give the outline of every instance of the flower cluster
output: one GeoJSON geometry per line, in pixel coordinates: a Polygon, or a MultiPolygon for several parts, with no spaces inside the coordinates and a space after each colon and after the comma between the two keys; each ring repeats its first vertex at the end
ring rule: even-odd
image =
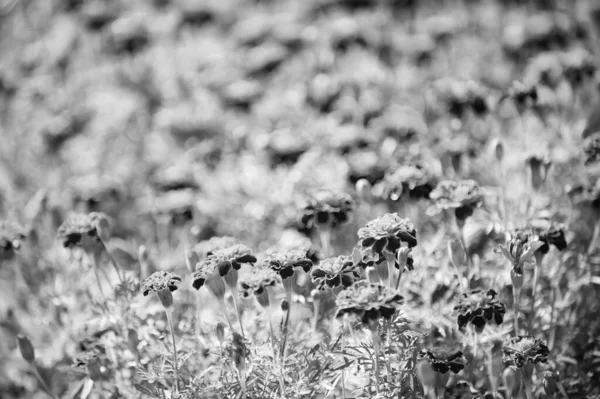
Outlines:
{"type": "Polygon", "coordinates": [[[181,279],[182,278],[171,272],[165,271],[156,271],[152,275],[145,279],[142,285],[142,292],[145,297],[151,292],[161,293],[161,291],[168,290],[171,292],[176,291],[178,288],[177,284],[181,282],[181,279]]]}
{"type": "Polygon", "coordinates": [[[454,309],[458,314],[457,322],[459,327],[463,328],[469,323],[475,326],[477,332],[482,332],[486,324],[492,322],[498,325],[502,323],[506,309],[505,305],[496,299],[497,293],[491,289],[484,293],[483,291],[478,289],[461,295],[458,299],[458,302],[454,309]]]}
{"type": "Polygon", "coordinates": [[[311,272],[311,276],[314,283],[316,283],[319,290],[324,290],[328,287],[331,288],[335,288],[340,286],[347,287],[351,286],[360,276],[359,272],[352,259],[347,256],[339,256],[337,257],[329,258],[322,261],[318,264],[314,266],[311,272]]]}
{"type": "Polygon", "coordinates": [[[441,346],[431,349],[424,349],[419,352],[419,358],[427,361],[432,367],[434,371],[443,374],[444,374],[451,370],[455,375],[462,370],[467,365],[467,361],[462,352],[451,347],[447,346],[441,346]]]}
{"type": "Polygon", "coordinates": [[[346,290],[340,293],[336,300],[336,305],[338,306],[337,317],[341,317],[346,314],[357,316],[365,325],[369,325],[373,322],[377,322],[381,318],[390,319],[403,302],[403,297],[395,290],[390,289],[382,285],[369,283],[365,281],[359,281],[346,290]]]}
{"type": "Polygon", "coordinates": [[[435,201],[437,207],[443,210],[454,209],[457,220],[462,221],[473,214],[474,209],[482,205],[483,201],[483,193],[478,183],[473,180],[454,181],[450,180],[446,180],[440,182],[430,194],[430,198],[435,201]]]}
{"type": "MultiPolygon", "coordinates": [[[[417,245],[416,232],[414,225],[409,219],[403,219],[396,213],[386,214],[369,222],[362,228],[358,232],[360,250],[363,256],[369,254],[371,259],[375,259],[377,264],[385,261],[389,258],[394,258],[396,268],[400,267],[396,258],[397,253],[401,247],[413,248],[417,245]]],[[[411,262],[407,262],[409,269],[412,269],[412,256],[410,258],[411,262]]]]}
{"type": "Polygon", "coordinates": [[[263,265],[275,271],[284,279],[293,276],[295,268],[301,268],[308,273],[313,265],[312,261],[308,259],[306,251],[298,250],[287,250],[289,251],[275,252],[270,252],[267,256],[263,263],[263,265]]]}
{"type": "Polygon", "coordinates": [[[527,363],[535,364],[540,363],[546,363],[549,353],[549,349],[545,343],[540,339],[536,339],[530,336],[517,336],[507,340],[503,345],[503,362],[507,365],[513,367],[520,368],[524,367],[527,363]]]}
{"type": "Polygon", "coordinates": [[[350,196],[345,193],[322,190],[314,193],[307,198],[307,202],[302,211],[301,224],[309,229],[315,226],[325,226],[329,228],[334,228],[349,221],[351,215],[354,210],[355,206],[354,202],[350,196]]]}

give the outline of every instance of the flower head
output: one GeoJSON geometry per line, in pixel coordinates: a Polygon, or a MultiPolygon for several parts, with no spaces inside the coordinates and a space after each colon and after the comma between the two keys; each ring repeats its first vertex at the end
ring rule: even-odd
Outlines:
{"type": "Polygon", "coordinates": [[[336,317],[340,317],[346,314],[357,316],[365,325],[369,325],[373,322],[377,322],[382,317],[389,320],[402,303],[403,298],[397,291],[378,284],[374,284],[364,281],[360,281],[338,295],[336,302],[338,309],[336,317]]]}
{"type": "Polygon", "coordinates": [[[462,370],[466,365],[467,361],[462,352],[446,345],[441,345],[431,349],[424,349],[419,352],[419,358],[423,359],[430,363],[434,371],[443,374],[444,374],[451,370],[455,375],[462,370]]]}
{"type": "Polygon", "coordinates": [[[243,297],[247,298],[253,295],[259,296],[264,293],[267,287],[272,287],[281,282],[281,277],[272,269],[264,267],[255,267],[250,270],[248,274],[244,275],[240,280],[238,286],[238,291],[243,297]]]}
{"type": "Polygon", "coordinates": [[[539,248],[544,245],[542,241],[536,240],[523,239],[516,235],[507,242],[507,244],[499,246],[500,250],[508,261],[511,263],[513,272],[518,275],[522,275],[524,266],[526,265],[535,264],[536,261],[534,255],[539,248]]]}
{"type": "Polygon", "coordinates": [[[464,328],[469,323],[475,326],[476,331],[481,332],[484,328],[486,324],[492,322],[498,325],[502,323],[506,308],[504,304],[500,302],[495,298],[498,293],[491,289],[484,293],[483,290],[474,290],[467,294],[463,294],[459,297],[458,302],[454,309],[458,314],[457,322],[460,328],[464,328]]]}
{"type": "Polygon", "coordinates": [[[546,363],[549,353],[549,349],[545,343],[540,339],[536,339],[530,336],[517,336],[507,340],[503,345],[503,362],[507,365],[512,367],[521,368],[525,366],[528,362],[532,364],[542,363],[546,363]]]}
{"type": "Polygon", "coordinates": [[[314,283],[316,283],[319,290],[324,290],[328,287],[333,288],[340,286],[347,287],[351,286],[360,276],[359,272],[352,259],[347,256],[339,256],[337,257],[329,258],[322,261],[318,264],[314,266],[311,272],[311,276],[314,283]]]}
{"type": "Polygon", "coordinates": [[[152,275],[145,279],[142,285],[142,292],[144,296],[147,296],[149,292],[154,292],[158,293],[162,291],[168,290],[171,292],[176,291],[178,288],[177,284],[181,282],[181,279],[182,278],[171,272],[165,271],[156,271],[152,275]]]}
{"type": "Polygon", "coordinates": [[[10,259],[20,247],[22,242],[26,237],[26,231],[19,225],[10,221],[0,220],[0,259],[10,259]]]}
{"type": "Polygon", "coordinates": [[[200,259],[204,258],[210,255],[214,252],[222,249],[236,245],[238,242],[235,238],[227,236],[221,236],[219,237],[212,237],[208,240],[204,240],[200,242],[194,246],[194,251],[198,255],[200,259]]]}
{"type": "Polygon", "coordinates": [[[543,245],[542,244],[536,251],[545,255],[550,249],[550,245],[554,245],[559,251],[566,249],[567,245],[564,228],[562,225],[551,221],[547,219],[540,218],[532,220],[525,228],[516,229],[516,236],[525,241],[541,241],[543,245]]]}
{"type": "MultiPolygon", "coordinates": [[[[358,230],[359,244],[363,255],[370,253],[373,258],[377,259],[377,263],[383,262],[389,257],[396,258],[397,253],[401,247],[414,248],[417,244],[415,225],[408,219],[401,218],[397,213],[389,213],[369,222],[362,228],[358,230]]],[[[400,266],[396,260],[395,266],[399,268],[400,266]]],[[[411,270],[412,261],[409,266],[411,270]]]]}
{"type": "Polygon", "coordinates": [[[161,192],[155,199],[153,205],[153,209],[157,214],[168,218],[169,222],[174,225],[182,225],[193,220],[196,200],[196,196],[193,190],[185,189],[186,190],[181,190],[161,192]]]}
{"type": "Polygon", "coordinates": [[[387,173],[384,177],[382,181],[375,186],[374,191],[376,195],[388,200],[396,201],[406,194],[412,198],[428,198],[433,188],[431,184],[432,176],[428,169],[419,164],[408,164],[401,166],[391,173],[387,173]]]}
{"type": "Polygon", "coordinates": [[[446,180],[439,183],[435,189],[430,194],[430,198],[435,201],[438,208],[445,210],[448,209],[454,209],[457,219],[463,221],[473,213],[474,209],[482,205],[483,201],[483,193],[478,183],[473,180],[468,180],[456,181],[446,180]]]}
{"type": "Polygon", "coordinates": [[[309,229],[315,225],[334,228],[349,221],[351,215],[354,210],[355,206],[351,196],[346,193],[323,190],[314,193],[307,198],[307,202],[302,211],[301,224],[309,229]]]}
{"type": "Polygon", "coordinates": [[[270,252],[263,263],[264,266],[270,268],[275,271],[284,279],[291,277],[294,273],[294,268],[302,268],[305,272],[309,272],[313,264],[311,260],[307,258],[307,254],[306,251],[298,250],[287,250],[289,251],[275,252],[270,252]]]}
{"type": "Polygon", "coordinates": [[[107,230],[109,224],[108,217],[103,213],[97,212],[93,212],[88,214],[75,214],[68,217],[61,225],[58,229],[58,237],[62,242],[63,246],[67,248],[72,248],[76,246],[87,246],[88,242],[101,242],[100,235],[107,230]]]}
{"type": "Polygon", "coordinates": [[[219,275],[223,277],[227,275],[231,269],[239,270],[242,264],[246,263],[253,264],[258,259],[254,256],[249,248],[241,244],[236,244],[224,248],[215,250],[199,261],[196,267],[196,271],[193,275],[193,287],[199,289],[207,279],[210,279],[219,275]]]}

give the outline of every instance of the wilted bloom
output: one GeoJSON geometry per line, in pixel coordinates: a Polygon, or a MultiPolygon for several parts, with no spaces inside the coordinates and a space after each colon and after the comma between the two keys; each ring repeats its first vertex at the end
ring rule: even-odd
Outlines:
{"type": "Polygon", "coordinates": [[[348,287],[352,285],[360,276],[359,272],[352,259],[347,256],[339,256],[337,257],[329,258],[322,261],[318,264],[314,266],[311,272],[311,276],[314,283],[316,283],[319,290],[324,290],[328,287],[333,289],[339,286],[348,287]]]}
{"type": "Polygon", "coordinates": [[[419,358],[426,360],[430,363],[434,371],[443,374],[451,371],[456,374],[466,367],[467,361],[463,354],[460,350],[454,350],[454,348],[447,346],[440,346],[432,349],[424,349],[419,352],[419,358]]]}
{"type": "Polygon", "coordinates": [[[23,228],[14,222],[1,220],[0,223],[0,259],[8,259],[12,258],[14,254],[20,247],[23,241],[26,237],[26,233],[23,228]]]}
{"type": "Polygon", "coordinates": [[[511,263],[513,271],[518,275],[522,275],[524,265],[535,264],[535,259],[534,254],[544,243],[540,241],[534,241],[524,240],[518,237],[511,238],[505,245],[500,245],[499,248],[507,260],[511,263]]]}
{"type": "Polygon", "coordinates": [[[469,323],[474,325],[477,332],[482,332],[486,324],[492,322],[498,325],[502,324],[506,308],[504,304],[500,302],[495,298],[498,293],[491,289],[484,293],[483,290],[474,290],[467,294],[463,294],[459,297],[458,302],[454,309],[458,314],[457,322],[460,328],[465,327],[469,323]]]}
{"type": "Polygon", "coordinates": [[[507,340],[503,346],[503,353],[504,351],[503,361],[506,365],[518,368],[522,368],[528,363],[535,364],[540,363],[546,363],[549,353],[549,349],[541,339],[536,339],[531,336],[517,336],[507,340]]]}
{"type": "Polygon", "coordinates": [[[314,193],[307,198],[307,202],[302,211],[301,223],[308,228],[315,226],[330,228],[334,228],[349,221],[351,215],[354,210],[355,206],[354,202],[350,196],[346,193],[323,190],[314,193]]]}
{"type": "Polygon", "coordinates": [[[435,189],[431,192],[429,197],[434,200],[438,208],[443,210],[454,209],[457,220],[462,221],[473,214],[474,209],[482,205],[483,201],[483,193],[478,183],[473,180],[466,180],[458,181],[446,180],[439,183],[435,189]]]}
{"type": "Polygon", "coordinates": [[[216,237],[212,237],[208,240],[204,240],[195,245],[193,249],[199,257],[201,259],[206,257],[216,251],[219,250],[236,245],[238,242],[235,238],[227,236],[218,236],[216,237]]]}
{"type": "Polygon", "coordinates": [[[171,306],[173,301],[172,292],[178,289],[177,284],[181,282],[181,277],[178,276],[171,272],[165,271],[156,271],[149,277],[145,279],[142,285],[142,291],[144,296],[147,296],[151,291],[156,293],[164,307],[167,308],[171,306]]]}
{"type": "Polygon", "coordinates": [[[263,263],[264,266],[270,268],[279,274],[284,279],[293,276],[295,268],[302,268],[305,272],[309,272],[313,264],[311,260],[307,258],[307,254],[306,251],[298,250],[287,250],[289,251],[275,252],[271,252],[267,254],[267,257],[263,263]]]}
{"type": "MultiPolygon", "coordinates": [[[[363,255],[370,254],[377,259],[377,262],[383,262],[392,258],[397,259],[396,256],[401,247],[414,248],[417,244],[415,225],[408,219],[401,218],[397,213],[384,214],[384,215],[367,223],[363,228],[359,229],[358,233],[360,249],[363,255]]],[[[395,267],[399,269],[400,265],[395,260],[395,267]]],[[[407,266],[411,269],[412,263],[407,266]]]]}
{"type": "Polygon", "coordinates": [[[374,191],[377,196],[394,201],[399,200],[402,196],[407,195],[411,198],[428,198],[433,189],[432,184],[432,176],[429,170],[421,164],[416,163],[399,166],[394,172],[386,174],[381,182],[375,186],[374,191]]]}
{"type": "Polygon", "coordinates": [[[369,283],[365,281],[360,281],[338,295],[336,299],[336,305],[338,306],[337,317],[341,317],[346,314],[357,316],[364,324],[368,326],[372,323],[376,323],[380,318],[390,319],[403,302],[403,298],[397,291],[381,285],[369,283]]]}
{"type": "Polygon", "coordinates": [[[88,214],[75,214],[68,217],[60,226],[57,234],[64,247],[71,248],[78,246],[82,246],[86,250],[93,250],[98,248],[98,244],[101,243],[101,236],[105,234],[109,227],[108,217],[103,213],[97,212],[93,212],[88,214]]]}

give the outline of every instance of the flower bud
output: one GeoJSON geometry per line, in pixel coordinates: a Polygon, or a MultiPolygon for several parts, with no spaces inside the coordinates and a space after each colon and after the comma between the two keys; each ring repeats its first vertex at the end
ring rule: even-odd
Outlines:
{"type": "Polygon", "coordinates": [[[34,348],[30,340],[25,336],[20,333],[17,337],[17,341],[18,345],[21,355],[27,362],[32,363],[35,361],[35,353],[34,348]]]}
{"type": "Polygon", "coordinates": [[[509,399],[518,397],[521,387],[521,374],[513,368],[509,367],[504,370],[503,374],[503,378],[504,384],[506,388],[507,398],[509,399]]]}
{"type": "Polygon", "coordinates": [[[283,299],[280,306],[282,311],[285,312],[287,312],[289,309],[289,302],[285,299],[283,299]]]}
{"type": "Polygon", "coordinates": [[[492,148],[494,155],[494,156],[498,162],[502,161],[504,157],[504,146],[503,142],[499,139],[495,139],[492,143],[492,148]]]}
{"type": "Polygon", "coordinates": [[[217,338],[221,344],[223,344],[225,336],[225,327],[223,323],[220,322],[219,321],[215,327],[215,330],[217,338]]]}
{"type": "Polygon", "coordinates": [[[186,269],[187,268],[190,274],[191,274],[195,271],[196,267],[196,265],[199,261],[199,259],[198,255],[195,251],[187,250],[185,252],[186,269]]]}
{"type": "Polygon", "coordinates": [[[454,267],[458,268],[466,263],[466,259],[467,260],[465,251],[461,241],[459,240],[453,240],[448,242],[448,251],[450,259],[454,267]]]}
{"type": "Polygon", "coordinates": [[[358,196],[362,201],[369,202],[372,200],[372,187],[371,183],[367,180],[363,178],[358,180],[355,185],[357,194],[358,196]]]}
{"type": "Polygon", "coordinates": [[[169,308],[172,305],[173,301],[173,297],[172,293],[169,289],[165,289],[165,290],[158,291],[157,294],[162,304],[165,309],[169,308]]]}

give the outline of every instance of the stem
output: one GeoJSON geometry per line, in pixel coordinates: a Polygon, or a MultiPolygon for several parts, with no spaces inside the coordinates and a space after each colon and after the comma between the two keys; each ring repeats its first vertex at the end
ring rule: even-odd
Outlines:
{"type": "Polygon", "coordinates": [[[458,279],[461,291],[463,294],[467,292],[466,291],[462,277],[463,277],[458,268],[458,267],[451,262],[452,264],[458,279]]]}
{"type": "Polygon", "coordinates": [[[313,312],[312,329],[314,333],[315,331],[316,333],[319,316],[320,300],[315,298],[313,301],[313,312]]]}
{"type": "Polygon", "coordinates": [[[245,335],[241,318],[241,314],[239,309],[238,304],[237,292],[233,292],[235,291],[230,287],[229,286],[232,297],[232,298],[237,318],[239,323],[242,336],[245,340],[245,335]]]}
{"type": "Polygon", "coordinates": [[[171,311],[169,309],[165,308],[165,312],[167,316],[168,321],[171,332],[172,343],[173,349],[173,366],[175,378],[175,384],[176,392],[180,391],[179,390],[178,378],[177,361],[177,354],[175,334],[173,324],[171,311]]]}
{"type": "Polygon", "coordinates": [[[285,386],[283,376],[283,367],[282,360],[277,354],[275,342],[275,337],[272,320],[267,313],[267,317],[269,322],[270,333],[274,360],[278,361],[280,369],[279,379],[279,383],[281,392],[281,396],[284,398],[286,397],[285,392],[285,386]]]}
{"type": "Polygon", "coordinates": [[[234,329],[227,311],[226,304],[224,300],[224,298],[217,298],[222,308],[223,313],[232,332],[232,334],[235,330],[234,329]]]}
{"type": "Polygon", "coordinates": [[[318,228],[321,244],[322,249],[324,258],[328,258],[330,256],[331,250],[331,229],[327,226],[325,227],[320,227],[318,228]]]}
{"type": "Polygon", "coordinates": [[[101,295],[103,298],[105,303],[106,301],[107,303],[107,298],[104,291],[99,277],[98,270],[96,267],[93,267],[94,272],[98,286],[100,293],[101,291],[101,295]]]}
{"type": "Polygon", "coordinates": [[[487,365],[491,388],[495,399],[498,395],[497,380],[495,374],[494,376],[493,359],[493,348],[494,346],[492,345],[488,353],[488,358],[487,365]]]}
{"type": "Polygon", "coordinates": [[[531,389],[531,384],[530,377],[525,375],[525,374],[522,370],[520,371],[521,375],[523,384],[522,390],[523,390],[525,394],[527,399],[533,399],[533,397],[531,389]]]}
{"type": "Polygon", "coordinates": [[[539,266],[536,261],[534,267],[532,285],[532,291],[530,311],[529,322],[529,326],[530,334],[533,335],[533,323],[535,315],[535,302],[537,287],[537,283],[539,276],[539,266]]]}
{"type": "MultiPolygon", "coordinates": [[[[343,368],[342,369],[341,381],[342,389],[342,399],[346,398],[345,394],[346,392],[345,379],[346,375],[345,371],[345,367],[343,368]]],[[[343,360],[345,364],[345,356],[344,358],[345,350],[345,342],[344,327],[344,323],[342,323],[342,330],[341,345],[343,360]]]]}
{"type": "Polygon", "coordinates": [[[32,363],[33,369],[35,376],[38,381],[42,386],[43,389],[51,398],[56,399],[56,397],[51,391],[44,379],[42,377],[38,370],[36,363],[32,363]]]}
{"type": "Polygon", "coordinates": [[[196,323],[195,327],[196,337],[200,339],[201,333],[201,327],[200,323],[201,317],[201,310],[202,304],[201,300],[200,295],[195,295],[196,299],[196,323]]]}
{"type": "Polygon", "coordinates": [[[517,289],[513,288],[514,306],[514,324],[515,336],[519,336],[518,321],[519,306],[520,294],[520,289],[517,289]]]}
{"type": "MultiPolygon", "coordinates": [[[[391,289],[392,288],[393,280],[395,265],[395,257],[389,257],[389,258],[386,256],[387,267],[388,271],[388,285],[391,289]]],[[[399,277],[396,284],[396,289],[399,283],[400,277],[400,276],[399,277]]]]}
{"type": "Polygon", "coordinates": [[[289,327],[289,322],[291,310],[291,307],[288,307],[283,325],[282,334],[283,332],[283,340],[281,350],[280,349],[281,357],[284,358],[285,356],[285,350],[287,342],[288,334],[289,330],[288,325],[289,327]]]}
{"type": "Polygon", "coordinates": [[[378,330],[378,326],[372,326],[371,329],[372,340],[374,352],[375,359],[375,369],[374,369],[376,384],[376,392],[379,396],[380,390],[380,381],[379,370],[380,366],[379,364],[380,342],[378,330]]]}

